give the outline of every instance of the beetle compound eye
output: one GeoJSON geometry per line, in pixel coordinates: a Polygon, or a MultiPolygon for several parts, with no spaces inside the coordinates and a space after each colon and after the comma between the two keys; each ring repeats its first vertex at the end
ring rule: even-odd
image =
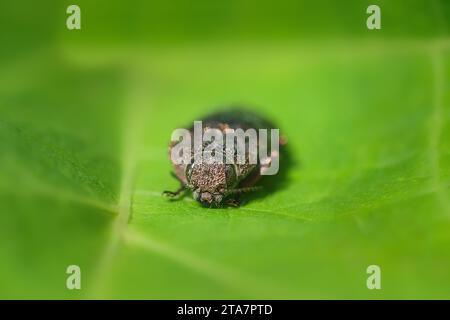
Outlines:
{"type": "Polygon", "coordinates": [[[215,203],[220,204],[222,202],[223,198],[224,197],[220,194],[215,194],[214,197],[214,202],[217,202],[215,203]]]}
{"type": "Polygon", "coordinates": [[[194,200],[195,200],[199,201],[200,199],[200,194],[198,190],[194,190],[193,192],[193,196],[194,200]]]}

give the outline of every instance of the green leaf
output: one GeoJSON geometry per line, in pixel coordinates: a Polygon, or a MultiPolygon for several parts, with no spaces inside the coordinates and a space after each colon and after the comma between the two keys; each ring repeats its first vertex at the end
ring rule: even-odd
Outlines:
{"type": "MultiPolygon", "coordinates": [[[[88,41],[73,45],[71,36],[61,36],[60,49],[32,50],[33,54],[5,59],[0,79],[0,242],[0,298],[152,298],[156,299],[275,298],[449,298],[450,192],[450,43],[447,37],[433,38],[429,35],[446,33],[446,9],[440,26],[404,28],[406,13],[385,4],[388,37],[351,38],[352,32],[338,18],[317,33],[329,31],[334,23],[343,27],[335,32],[347,38],[330,37],[313,41],[300,39],[245,42],[192,43],[149,48],[121,43],[121,38],[111,40],[118,47],[94,46],[88,41]],[[221,106],[236,103],[246,104],[274,120],[287,138],[291,163],[281,162],[282,175],[264,178],[265,190],[248,197],[241,208],[207,209],[187,197],[179,201],[168,201],[160,192],[177,188],[178,182],[170,176],[171,166],[168,157],[168,144],[172,130],[188,123],[221,106]],[[368,290],[366,268],[373,263],[382,267],[382,290],[368,290]],[[82,290],[66,289],[66,268],[73,263],[81,268],[82,290]]],[[[431,9],[421,14],[416,10],[420,27],[435,19],[431,9]]],[[[95,39],[103,30],[95,23],[85,36],[95,39]]],[[[349,19],[365,12],[355,8],[347,12],[349,19]]],[[[274,18],[281,31],[287,26],[274,18]]],[[[177,25],[169,34],[178,38],[177,25]]],[[[313,29],[313,19],[303,23],[313,29]]],[[[420,0],[413,7],[426,7],[420,0]]]]}

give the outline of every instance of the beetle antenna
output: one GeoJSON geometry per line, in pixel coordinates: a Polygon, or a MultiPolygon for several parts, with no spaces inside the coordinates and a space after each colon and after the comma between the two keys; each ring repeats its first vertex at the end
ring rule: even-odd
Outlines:
{"type": "Polygon", "coordinates": [[[256,191],[262,189],[262,186],[256,186],[254,187],[247,187],[235,189],[229,190],[227,193],[227,195],[231,194],[244,193],[256,191]]]}

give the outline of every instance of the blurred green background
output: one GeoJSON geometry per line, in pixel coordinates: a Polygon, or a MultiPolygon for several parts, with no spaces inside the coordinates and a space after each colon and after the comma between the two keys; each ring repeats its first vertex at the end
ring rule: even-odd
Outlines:
{"type": "Polygon", "coordinates": [[[207,299],[222,298],[362,298],[450,298],[450,1],[284,1],[109,1],[1,1],[0,17],[0,298],[86,299],[93,298],[207,299]],[[262,193],[238,209],[206,209],[187,198],[176,203],[161,197],[161,191],[178,187],[171,175],[167,151],[171,131],[221,106],[238,103],[252,107],[273,119],[288,138],[293,162],[278,189],[262,193]],[[372,3],[381,6],[382,30],[369,31],[366,27],[366,7],[372,3]],[[81,30],[66,29],[66,7],[74,2],[81,7],[81,30]],[[366,268],[373,263],[382,267],[382,290],[368,290],[366,268]],[[66,268],[73,263],[81,268],[81,290],[66,289],[66,268]]]}

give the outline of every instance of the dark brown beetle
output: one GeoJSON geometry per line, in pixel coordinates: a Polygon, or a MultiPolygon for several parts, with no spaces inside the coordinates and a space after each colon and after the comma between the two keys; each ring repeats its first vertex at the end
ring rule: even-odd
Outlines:
{"type": "MultiPolygon", "coordinates": [[[[201,150],[192,151],[190,163],[184,164],[176,164],[172,161],[174,173],[173,174],[180,182],[180,188],[174,192],[164,190],[163,194],[172,198],[177,198],[184,192],[188,190],[192,191],[193,198],[205,206],[212,207],[218,207],[222,205],[239,206],[239,195],[243,193],[259,189],[255,184],[260,179],[262,170],[269,166],[274,157],[278,157],[280,152],[272,150],[267,160],[262,163],[259,158],[256,164],[251,164],[248,160],[248,153],[246,153],[245,163],[240,164],[214,163],[198,163],[194,161],[195,153],[204,151],[209,142],[203,142],[201,150]]],[[[276,129],[271,123],[253,112],[239,109],[232,109],[227,111],[218,112],[201,119],[204,131],[211,128],[219,130],[225,134],[225,129],[243,129],[241,130],[254,129],[257,131],[260,129],[276,129]]],[[[175,141],[170,144],[169,149],[169,157],[172,150],[180,141],[175,141]]],[[[194,126],[189,128],[190,135],[194,135],[194,126]]],[[[280,138],[279,145],[285,145],[285,139],[280,138]]],[[[227,153],[223,145],[223,154],[227,153]]],[[[248,141],[246,141],[246,151],[248,148],[248,141]]],[[[270,141],[270,134],[268,138],[270,141]]]]}

